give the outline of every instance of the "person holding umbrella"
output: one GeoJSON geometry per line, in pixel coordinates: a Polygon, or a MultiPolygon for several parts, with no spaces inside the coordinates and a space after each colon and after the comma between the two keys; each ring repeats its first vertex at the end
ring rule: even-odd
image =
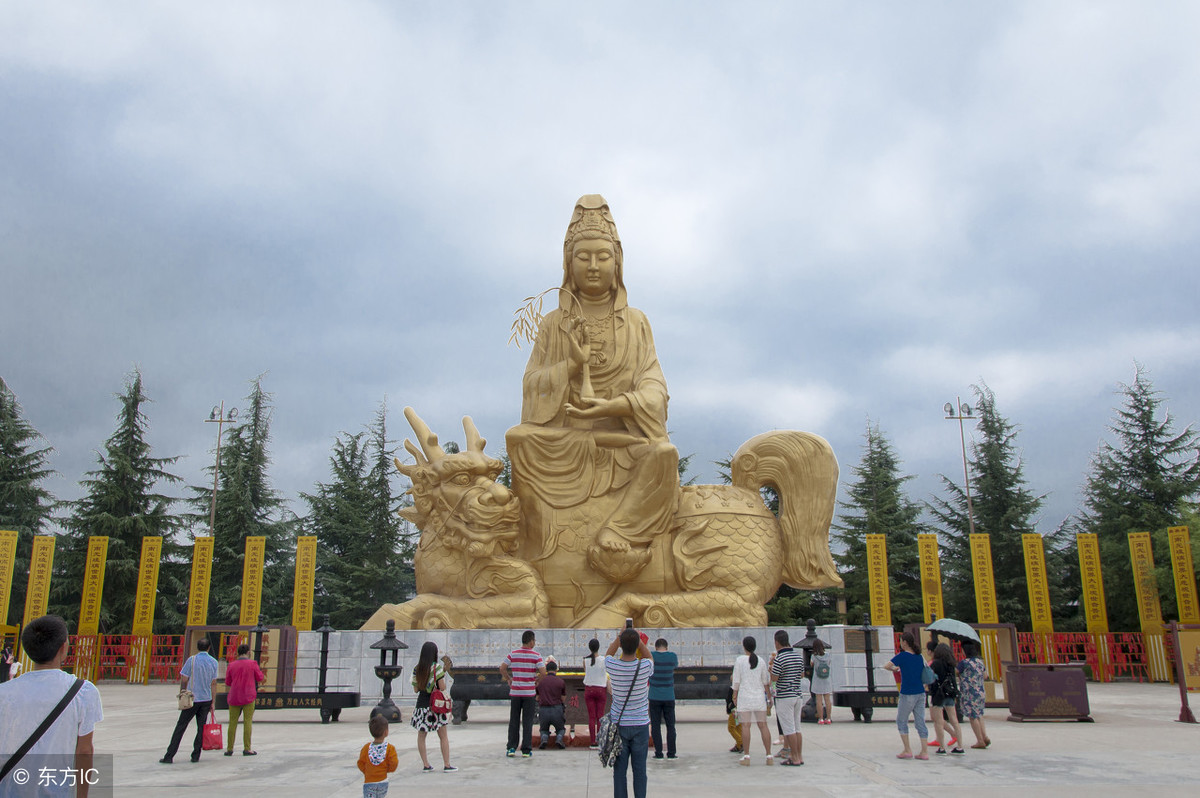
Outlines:
{"type": "Polygon", "coordinates": [[[985,749],[990,745],[991,741],[987,734],[983,718],[985,705],[985,679],[986,667],[981,657],[981,645],[968,639],[963,645],[964,658],[957,665],[960,694],[960,704],[964,717],[968,719],[976,740],[973,749],[985,749]]]}

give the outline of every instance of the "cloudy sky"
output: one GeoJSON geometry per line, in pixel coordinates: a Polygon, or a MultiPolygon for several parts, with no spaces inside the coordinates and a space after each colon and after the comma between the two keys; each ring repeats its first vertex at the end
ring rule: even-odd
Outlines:
{"type": "Polygon", "coordinates": [[[1197,250],[1200,238],[1200,6],[1193,3],[460,2],[291,2],[273,3],[0,2],[0,372],[54,452],[52,492],[70,500],[115,424],[117,394],[134,366],[143,372],[154,454],[183,456],[175,472],[202,485],[216,437],[210,407],[240,404],[257,374],[274,397],[272,482],[289,498],[327,478],[329,446],[340,431],[360,431],[386,397],[395,438],[408,432],[399,409],[410,404],[446,439],[462,439],[460,416],[472,414],[494,454],[519,415],[524,352],[506,344],[512,314],[524,297],[558,283],[565,226],[579,194],[604,193],[621,231],[630,301],[649,315],[671,393],[669,430],[703,482],[717,479],[712,462],[768,428],[808,429],[831,441],[846,477],[859,459],[867,420],[881,424],[909,473],[915,500],[940,491],[939,473],[962,480],[958,429],[941,407],[985,380],[1018,433],[1030,488],[1050,494],[1038,527],[1045,533],[1076,511],[1087,468],[1138,361],[1146,367],[1180,428],[1200,418],[1197,250]]]}

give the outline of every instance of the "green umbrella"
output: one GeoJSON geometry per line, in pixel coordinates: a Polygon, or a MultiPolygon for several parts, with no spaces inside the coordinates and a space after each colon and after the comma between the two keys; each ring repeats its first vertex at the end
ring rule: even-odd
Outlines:
{"type": "Polygon", "coordinates": [[[962,643],[968,641],[981,643],[978,633],[968,624],[954,619],[946,618],[941,618],[930,624],[926,628],[929,632],[934,632],[962,643]]]}

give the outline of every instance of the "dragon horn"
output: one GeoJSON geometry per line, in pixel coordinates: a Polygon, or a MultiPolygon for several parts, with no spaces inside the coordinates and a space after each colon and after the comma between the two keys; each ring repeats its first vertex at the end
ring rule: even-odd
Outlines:
{"type": "Polygon", "coordinates": [[[469,450],[482,454],[486,445],[486,439],[481,437],[475,424],[470,416],[463,416],[463,426],[466,436],[467,445],[469,450]]]}
{"type": "Polygon", "coordinates": [[[418,468],[419,464],[411,466],[406,466],[400,462],[398,458],[393,458],[396,469],[403,475],[411,479],[418,468]]]}
{"type": "MultiPolygon", "coordinates": [[[[404,407],[404,414],[418,438],[425,457],[429,463],[439,460],[445,456],[445,452],[440,448],[437,435],[431,431],[425,423],[411,407],[404,407]]],[[[406,439],[405,446],[410,452],[417,456],[415,449],[406,439]]]]}

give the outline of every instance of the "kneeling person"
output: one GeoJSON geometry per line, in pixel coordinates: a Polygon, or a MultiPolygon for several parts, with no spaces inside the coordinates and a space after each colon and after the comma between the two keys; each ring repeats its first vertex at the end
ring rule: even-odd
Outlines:
{"type": "Polygon", "coordinates": [[[539,706],[541,740],[539,748],[544,750],[548,745],[551,726],[557,729],[557,748],[566,749],[564,737],[565,731],[565,714],[564,699],[566,688],[564,680],[557,675],[557,663],[551,660],[547,664],[547,675],[537,684],[537,694],[539,706]]]}

